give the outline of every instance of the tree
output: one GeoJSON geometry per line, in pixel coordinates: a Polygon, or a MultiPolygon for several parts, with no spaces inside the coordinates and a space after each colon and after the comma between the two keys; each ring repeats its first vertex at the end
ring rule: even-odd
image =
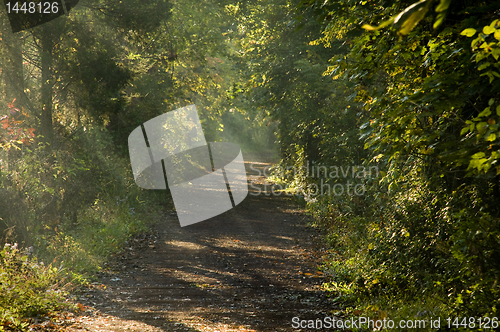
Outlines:
{"type": "Polygon", "coordinates": [[[368,260],[380,267],[363,275],[377,286],[363,287],[374,295],[382,288],[436,296],[460,313],[486,314],[495,312],[498,290],[496,283],[500,267],[495,263],[500,254],[493,238],[499,235],[498,216],[500,212],[496,203],[500,196],[497,168],[497,131],[498,115],[494,112],[498,103],[498,40],[495,36],[499,24],[494,15],[500,4],[496,1],[360,1],[341,0],[337,1],[302,1],[302,5],[315,11],[318,19],[326,24],[323,42],[342,41],[349,45],[349,52],[332,57],[329,72],[337,79],[350,80],[370,119],[360,129],[374,160],[385,167],[387,172],[382,182],[388,186],[389,194],[384,201],[379,200],[381,193],[374,193],[372,198],[382,209],[363,209],[364,213],[381,219],[379,226],[367,224],[366,228],[373,238],[367,241],[370,254],[368,260]],[[408,234],[399,241],[392,235],[408,234]],[[476,37],[472,43],[466,36],[476,37]]]}

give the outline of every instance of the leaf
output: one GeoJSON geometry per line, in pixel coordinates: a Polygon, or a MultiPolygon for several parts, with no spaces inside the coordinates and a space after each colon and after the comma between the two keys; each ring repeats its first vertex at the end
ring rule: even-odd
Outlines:
{"type": "Polygon", "coordinates": [[[486,35],[488,35],[492,33],[496,32],[496,29],[492,27],[488,26],[485,26],[483,29],[483,33],[486,35]]]}
{"type": "Polygon", "coordinates": [[[500,30],[496,30],[494,34],[494,37],[498,40],[500,41],[500,30]]]}
{"type": "Polygon", "coordinates": [[[30,136],[35,137],[34,130],[35,132],[35,128],[28,128],[26,131],[28,132],[30,136]]]}
{"type": "Polygon", "coordinates": [[[491,113],[490,107],[486,107],[478,116],[478,117],[482,117],[489,116],[491,113]]]}
{"type": "Polygon", "coordinates": [[[476,29],[472,28],[468,28],[464,30],[461,33],[461,35],[464,35],[468,37],[472,37],[476,32],[476,29]]]}
{"type": "Polygon", "coordinates": [[[479,133],[483,133],[486,129],[487,125],[488,126],[487,122],[479,122],[476,126],[476,128],[479,133]]]}
{"type": "Polygon", "coordinates": [[[399,35],[406,35],[413,30],[413,29],[425,16],[429,8],[431,1],[422,0],[422,1],[415,3],[408,7],[396,17],[394,23],[397,24],[400,22],[402,22],[398,32],[399,35]]]}
{"type": "Polygon", "coordinates": [[[500,56],[500,48],[494,48],[491,53],[492,55],[495,59],[496,60],[498,60],[500,56]]]}
{"type": "Polygon", "coordinates": [[[442,12],[447,10],[448,9],[451,2],[451,0],[441,0],[439,5],[437,6],[435,11],[438,12],[442,12]]]}
{"type": "Polygon", "coordinates": [[[391,18],[381,23],[379,26],[375,27],[368,24],[364,24],[362,27],[364,29],[370,31],[375,31],[386,27],[393,23],[395,19],[394,17],[391,18]]]}
{"type": "Polygon", "coordinates": [[[486,139],[486,141],[495,141],[496,139],[496,135],[495,133],[491,133],[486,139]]]}
{"type": "Polygon", "coordinates": [[[479,159],[484,157],[485,155],[485,153],[483,152],[478,152],[471,157],[474,159],[479,159]]]}
{"type": "Polygon", "coordinates": [[[494,77],[491,71],[488,71],[484,73],[479,76],[488,76],[489,78],[489,83],[491,83],[494,79],[494,77]]]}
{"type": "Polygon", "coordinates": [[[482,70],[490,66],[492,64],[489,62],[484,62],[486,63],[482,63],[478,68],[478,70],[482,70]]]}
{"type": "Polygon", "coordinates": [[[437,29],[442,23],[444,20],[445,16],[446,16],[444,12],[440,13],[439,13],[437,18],[433,25],[433,29],[437,29]]]}

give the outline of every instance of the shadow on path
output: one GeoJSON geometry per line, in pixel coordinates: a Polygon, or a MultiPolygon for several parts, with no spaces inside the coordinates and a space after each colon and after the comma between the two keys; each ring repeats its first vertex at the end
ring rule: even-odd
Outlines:
{"type": "Polygon", "coordinates": [[[99,282],[84,294],[80,301],[95,308],[94,315],[80,317],[79,323],[72,326],[71,331],[294,331],[291,318],[311,319],[324,318],[335,308],[320,289],[323,278],[316,265],[322,253],[317,251],[314,244],[317,234],[314,230],[307,228],[304,214],[288,196],[277,197],[259,193],[265,184],[262,176],[250,172],[270,165],[265,163],[252,163],[252,169],[247,165],[251,193],[239,206],[207,221],[181,228],[174,212],[167,212],[158,224],[154,234],[130,241],[130,247],[112,263],[112,272],[101,274],[99,282]]]}

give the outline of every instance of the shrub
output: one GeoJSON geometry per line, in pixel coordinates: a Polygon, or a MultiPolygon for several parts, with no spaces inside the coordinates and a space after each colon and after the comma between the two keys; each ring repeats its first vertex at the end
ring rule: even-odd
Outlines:
{"type": "Polygon", "coordinates": [[[45,266],[43,262],[39,262],[32,255],[32,248],[20,251],[16,242],[14,245],[6,244],[0,252],[0,331],[6,328],[21,330],[25,329],[29,324],[22,318],[45,314],[58,310],[70,308],[72,305],[65,300],[69,284],[67,281],[65,272],[62,268],[58,268],[51,265],[45,266]]]}

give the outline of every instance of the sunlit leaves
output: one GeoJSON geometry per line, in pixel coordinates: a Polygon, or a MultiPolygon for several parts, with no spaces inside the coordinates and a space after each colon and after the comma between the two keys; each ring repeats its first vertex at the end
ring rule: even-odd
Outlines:
{"type": "Polygon", "coordinates": [[[423,0],[408,7],[403,11],[395,18],[394,23],[398,30],[398,34],[402,35],[406,35],[411,32],[420,21],[424,18],[430,7],[432,1],[428,0],[423,0]]]}
{"type": "Polygon", "coordinates": [[[451,0],[440,0],[440,2],[438,6],[437,6],[435,11],[438,12],[442,12],[447,10],[451,3],[451,0]]]}
{"type": "MultiPolygon", "coordinates": [[[[398,34],[402,36],[408,35],[428,13],[431,6],[434,2],[434,0],[422,0],[409,6],[398,14],[384,21],[378,26],[373,26],[369,24],[363,24],[362,28],[369,31],[375,31],[390,26],[392,23],[398,34]]],[[[434,29],[438,28],[443,22],[446,16],[446,13],[452,0],[441,0],[435,10],[438,14],[433,26],[434,29]]]]}
{"type": "Polygon", "coordinates": [[[496,29],[490,26],[485,26],[483,29],[483,33],[486,35],[492,34],[492,33],[496,32],[496,29]]]}
{"type": "Polygon", "coordinates": [[[52,312],[64,309],[69,309],[73,306],[65,299],[68,289],[64,287],[64,271],[51,265],[45,266],[43,262],[39,262],[32,255],[32,246],[31,251],[27,249],[19,250],[16,242],[14,245],[6,244],[0,251],[0,331],[8,330],[23,331],[28,331],[29,322],[22,318],[36,315],[45,316],[52,312]]]}
{"type": "MultiPolygon", "coordinates": [[[[361,135],[375,162],[388,171],[381,180],[375,194],[363,199],[376,207],[368,212],[359,204],[346,202],[355,217],[343,217],[342,223],[356,225],[380,220],[391,232],[381,227],[373,231],[376,245],[371,238],[359,246],[372,254],[369,258],[394,267],[394,273],[388,272],[382,277],[367,271],[364,285],[373,280],[393,279],[384,285],[384,293],[415,288],[417,296],[427,292],[444,303],[449,303],[460,313],[494,313],[498,306],[497,263],[490,263],[489,255],[498,255],[498,176],[500,172],[500,107],[498,98],[500,70],[498,66],[500,33],[498,23],[492,20],[492,11],[486,9],[491,2],[456,1],[450,0],[385,2],[368,10],[370,1],[360,6],[357,1],[327,1],[327,5],[350,9],[349,13],[328,8],[331,21],[326,29],[345,28],[353,21],[371,32],[359,34],[354,28],[347,31],[341,40],[349,46],[348,53],[331,59],[332,72],[337,80],[345,79],[352,85],[352,96],[362,96],[363,107],[372,117],[361,127],[361,135]],[[397,242],[398,235],[408,229],[408,241],[397,242]],[[374,197],[388,191],[387,198],[378,202],[374,197]],[[383,22],[384,26],[363,25],[368,22],[383,22]],[[433,278],[427,279],[433,267],[437,268],[433,278]],[[412,282],[405,283],[405,278],[412,278],[412,282]],[[356,215],[356,208],[364,211],[356,215]],[[404,278],[400,278],[401,271],[405,271],[404,278]]],[[[331,34],[330,44],[335,41],[335,35],[331,34]]]]}
{"type": "Polygon", "coordinates": [[[476,32],[476,29],[472,28],[468,28],[464,30],[461,33],[461,35],[464,35],[468,37],[472,37],[476,32]]]}
{"type": "Polygon", "coordinates": [[[9,115],[6,115],[0,118],[1,129],[0,132],[0,148],[7,151],[11,149],[11,148],[20,149],[20,145],[29,145],[35,138],[34,129],[25,125],[24,119],[30,116],[27,113],[14,107],[13,102],[8,104],[9,110],[9,115]]]}
{"type": "MultiPolygon", "coordinates": [[[[491,143],[497,142],[500,129],[497,123],[500,119],[500,105],[494,106],[497,102],[494,98],[490,98],[486,107],[475,117],[471,120],[466,120],[467,126],[461,129],[461,135],[465,135],[469,132],[475,134],[477,142],[484,142],[478,147],[481,151],[474,154],[470,160],[468,169],[470,175],[476,174],[497,173],[492,166],[497,164],[499,154],[496,149],[492,149],[491,143]]],[[[493,20],[490,24],[482,27],[481,31],[471,44],[474,62],[477,64],[477,71],[481,72],[479,76],[484,76],[488,77],[488,82],[491,84],[500,77],[500,62],[498,61],[500,56],[500,47],[497,37],[500,37],[498,26],[499,20],[493,20]],[[492,37],[496,38],[492,42],[492,37]]],[[[467,28],[460,33],[469,38],[474,36],[477,31],[475,28],[467,28]]]]}
{"type": "Polygon", "coordinates": [[[367,24],[365,24],[361,27],[364,29],[370,31],[374,31],[385,28],[386,27],[390,25],[395,22],[395,17],[393,17],[383,22],[378,26],[374,27],[374,26],[367,24]]]}

